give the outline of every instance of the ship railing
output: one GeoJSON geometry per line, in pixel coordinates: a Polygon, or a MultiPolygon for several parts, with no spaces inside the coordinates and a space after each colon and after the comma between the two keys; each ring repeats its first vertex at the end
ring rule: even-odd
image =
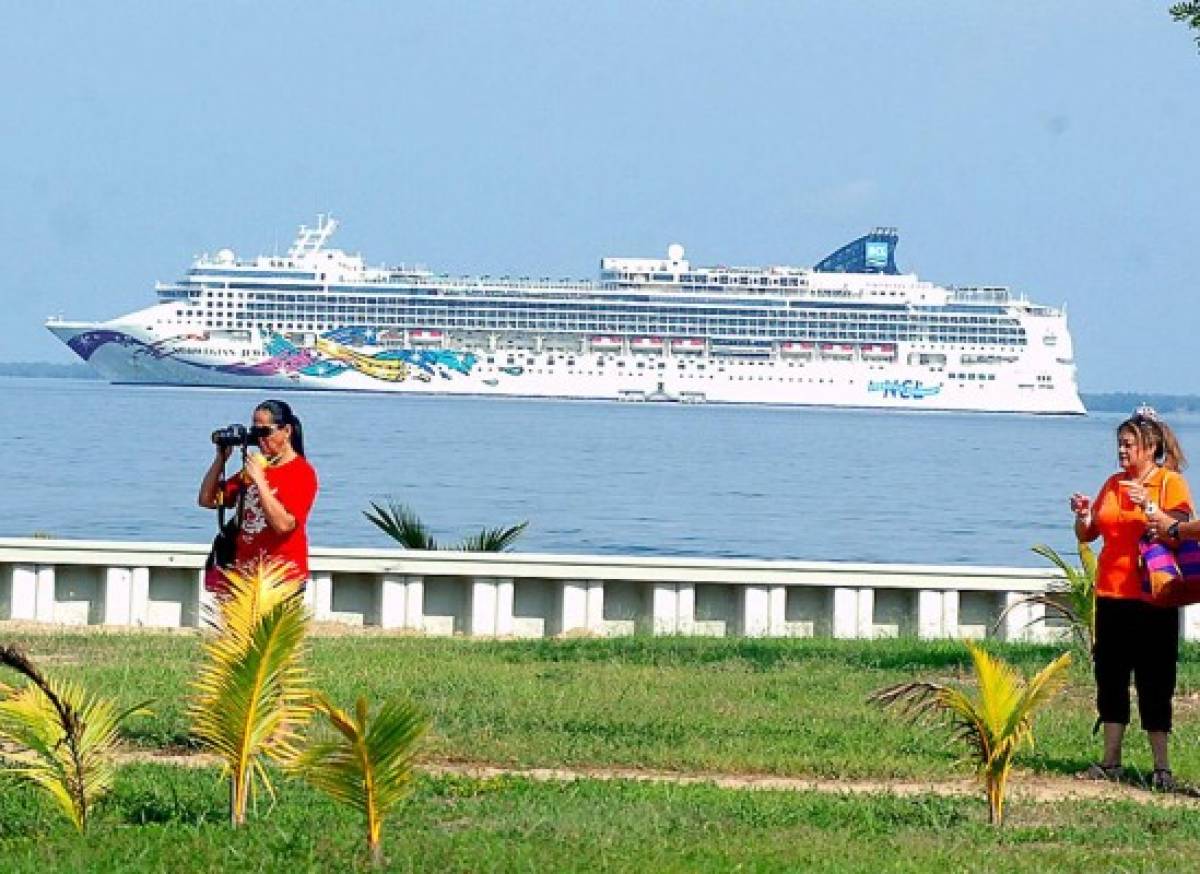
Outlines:
{"type": "Polygon", "coordinates": [[[160,298],[170,300],[187,300],[199,294],[201,290],[197,287],[175,283],[167,283],[159,282],[155,284],[156,295],[160,298]]]}
{"type": "Polygon", "coordinates": [[[956,286],[949,289],[948,301],[954,303],[982,303],[1003,304],[1024,302],[1024,295],[1014,294],[1008,287],[992,286],[956,286]]]}
{"type": "MultiPolygon", "coordinates": [[[[724,636],[825,636],[859,638],[907,635],[929,638],[994,636],[1011,640],[1044,640],[1065,635],[1027,595],[1045,592],[1060,581],[1055,571],[1025,568],[601,555],[429,552],[382,549],[313,548],[307,599],[316,621],[432,635],[459,634],[488,637],[537,637],[570,634],[605,636],[640,633],[724,636]]],[[[0,630],[7,622],[58,626],[199,628],[213,601],[202,585],[206,544],[0,538],[0,630]]],[[[1200,639],[1200,608],[1184,608],[1185,639],[1200,639]]]]}

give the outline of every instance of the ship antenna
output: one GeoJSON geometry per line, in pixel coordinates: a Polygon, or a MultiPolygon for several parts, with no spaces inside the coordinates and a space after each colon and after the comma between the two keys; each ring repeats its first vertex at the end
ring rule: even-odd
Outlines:
{"type": "Polygon", "coordinates": [[[301,225],[294,242],[288,252],[289,258],[298,259],[314,254],[320,250],[337,229],[338,223],[331,215],[319,214],[316,228],[310,228],[306,225],[301,225]]]}

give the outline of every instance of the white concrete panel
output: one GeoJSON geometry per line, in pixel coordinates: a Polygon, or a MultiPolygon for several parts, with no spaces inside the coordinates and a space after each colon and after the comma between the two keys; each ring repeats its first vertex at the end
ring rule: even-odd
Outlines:
{"type": "Polygon", "coordinates": [[[10,608],[10,617],[15,620],[24,620],[33,621],[37,619],[37,584],[38,576],[36,566],[17,565],[12,568],[10,591],[11,595],[10,608]]]}
{"type": "Polygon", "coordinates": [[[690,583],[678,583],[676,590],[676,625],[678,633],[688,635],[696,633],[696,599],[695,586],[690,583]]]}
{"type": "Polygon", "coordinates": [[[589,580],[587,594],[587,628],[590,632],[602,633],[606,630],[605,619],[606,588],[604,582],[597,580],[589,580]]]}
{"type": "Polygon", "coordinates": [[[496,592],[496,612],[494,621],[495,635],[502,637],[512,636],[514,629],[514,617],[515,589],[513,580],[509,578],[500,578],[495,580],[496,592]]]}
{"type": "Polygon", "coordinates": [[[126,626],[132,624],[130,620],[132,577],[132,570],[128,568],[112,567],[106,569],[103,599],[103,621],[105,625],[126,626]]]}
{"type": "Polygon", "coordinates": [[[959,628],[960,606],[960,592],[952,590],[940,592],[943,600],[943,636],[947,638],[958,638],[960,634],[959,628]]]}
{"type": "Polygon", "coordinates": [[[786,586],[771,586],[768,590],[768,628],[767,635],[772,636],[787,636],[786,608],[787,600],[786,586]]]}
{"type": "Polygon", "coordinates": [[[425,578],[421,576],[409,575],[406,579],[406,591],[405,628],[414,631],[421,631],[425,629],[424,616],[424,606],[425,578]]]}
{"type": "Polygon", "coordinates": [[[677,589],[675,583],[657,583],[652,586],[652,613],[653,633],[661,635],[668,634],[674,634],[678,632],[677,598],[677,589]]]}
{"type": "Polygon", "coordinates": [[[1004,624],[1004,639],[1012,641],[1031,641],[1039,639],[1042,633],[1039,621],[1044,614],[1044,606],[1027,603],[1025,593],[1007,593],[1006,598],[1007,611],[1004,624]]]}
{"type": "Polygon", "coordinates": [[[469,633],[474,636],[494,636],[496,632],[497,599],[497,589],[496,580],[489,578],[474,578],[471,583],[470,622],[469,633]]]}
{"type": "Polygon", "coordinates": [[[322,622],[333,621],[333,581],[331,572],[313,573],[308,587],[311,592],[313,617],[315,621],[322,622]]]}
{"type": "Polygon", "coordinates": [[[588,581],[567,580],[561,584],[560,593],[560,604],[559,619],[554,632],[559,634],[576,632],[588,629],[588,581]]]}
{"type": "Polygon", "coordinates": [[[407,603],[406,593],[407,583],[403,576],[388,574],[380,577],[380,606],[379,610],[380,620],[379,625],[385,629],[405,628],[406,624],[405,614],[407,603]]]}
{"type": "Polygon", "coordinates": [[[748,637],[756,637],[765,636],[769,633],[770,623],[770,590],[763,586],[745,586],[742,591],[742,609],[740,625],[741,635],[748,637]]]}
{"type": "Polygon", "coordinates": [[[923,639],[935,639],[944,637],[943,605],[942,592],[933,590],[923,590],[918,593],[918,636],[923,639]]]}
{"type": "Polygon", "coordinates": [[[876,590],[865,588],[861,588],[856,592],[857,610],[856,638],[874,638],[877,632],[876,617],[876,590]]]}
{"type": "Polygon", "coordinates": [[[860,636],[859,631],[859,598],[857,589],[839,587],[834,589],[833,598],[833,610],[832,633],[833,637],[841,639],[852,639],[860,636]]]}
{"type": "MultiPolygon", "coordinates": [[[[56,567],[42,565],[37,568],[36,577],[36,600],[35,617],[39,622],[54,623],[60,621],[57,616],[55,608],[56,592],[56,567]]],[[[69,574],[76,565],[63,565],[64,573],[69,574]]]]}
{"type": "Polygon", "coordinates": [[[1181,635],[1183,640],[1190,641],[1200,640],[1200,604],[1183,607],[1181,613],[1181,635]]]}
{"type": "MultiPolygon", "coordinates": [[[[130,623],[136,625],[146,625],[150,623],[150,615],[151,609],[150,578],[149,569],[145,567],[132,568],[131,575],[130,602],[130,623]]],[[[158,576],[165,576],[168,569],[163,569],[158,576]]]]}

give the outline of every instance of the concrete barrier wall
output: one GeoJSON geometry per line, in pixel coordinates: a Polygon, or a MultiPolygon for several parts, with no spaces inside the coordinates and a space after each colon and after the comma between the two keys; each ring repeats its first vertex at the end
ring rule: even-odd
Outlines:
{"type": "MultiPolygon", "coordinates": [[[[623,635],[638,633],[728,636],[825,636],[859,638],[912,635],[928,639],[995,636],[1011,640],[1044,640],[1063,636],[1063,626],[1040,621],[1042,608],[1018,603],[1027,595],[1044,591],[1058,579],[1055,571],[1023,568],[938,566],[580,555],[504,554],[316,548],[311,555],[312,582],[306,594],[317,621],[439,635],[459,634],[492,637],[539,637],[564,634],[623,635]],[[1004,608],[1016,604],[999,625],[1004,608]]],[[[207,544],[0,539],[0,619],[58,625],[195,627],[201,624],[208,597],[200,583],[207,544]]],[[[1200,639],[1200,611],[1188,607],[1184,619],[1185,638],[1200,639]]]]}

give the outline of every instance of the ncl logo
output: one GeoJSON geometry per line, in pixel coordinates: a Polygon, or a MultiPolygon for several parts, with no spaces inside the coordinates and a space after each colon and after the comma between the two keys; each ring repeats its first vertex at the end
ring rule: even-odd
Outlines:
{"type": "Polygon", "coordinates": [[[906,380],[871,381],[868,386],[869,392],[881,392],[885,398],[914,399],[923,399],[927,397],[937,395],[940,391],[941,385],[926,386],[919,380],[906,379],[906,380]]]}

